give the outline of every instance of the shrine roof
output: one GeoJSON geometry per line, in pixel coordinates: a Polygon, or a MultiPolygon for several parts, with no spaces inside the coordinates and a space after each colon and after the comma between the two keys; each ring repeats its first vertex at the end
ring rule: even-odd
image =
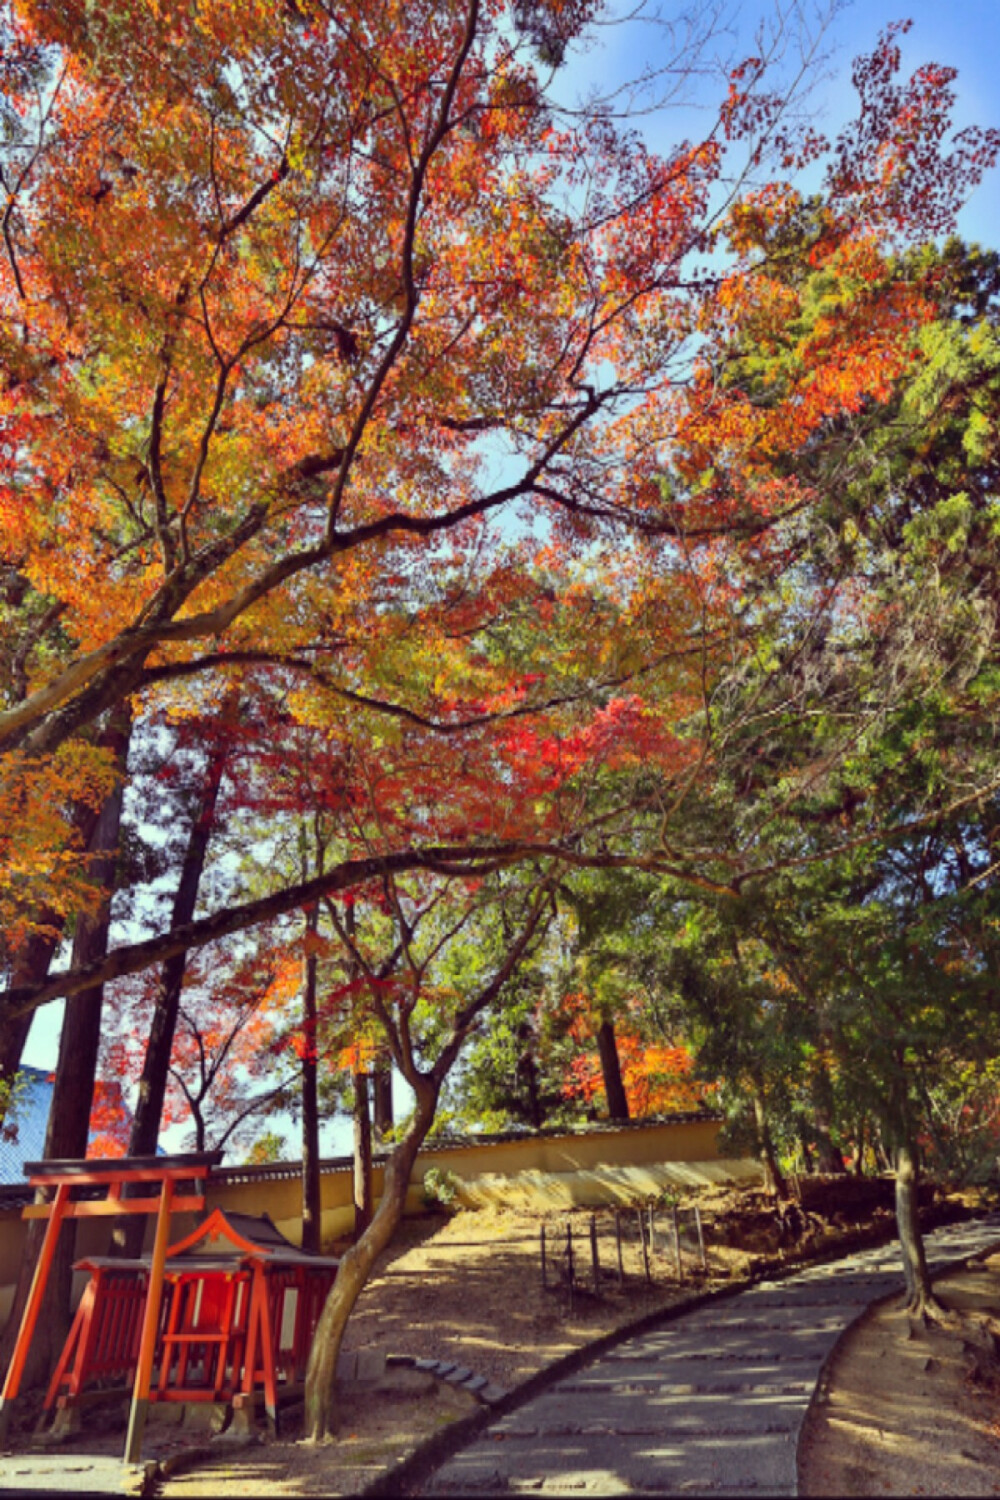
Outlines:
{"type": "Polygon", "coordinates": [[[287,1264],[328,1264],[337,1262],[301,1250],[280,1232],[267,1215],[254,1216],[217,1207],[186,1236],[167,1248],[168,1260],[175,1262],[195,1260],[216,1265],[259,1258],[287,1264]]]}

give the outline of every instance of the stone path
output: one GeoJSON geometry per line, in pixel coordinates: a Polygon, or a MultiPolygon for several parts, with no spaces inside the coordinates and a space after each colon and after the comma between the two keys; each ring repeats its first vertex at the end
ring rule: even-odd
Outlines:
{"type": "Polygon", "coordinates": [[[156,1463],[125,1465],[121,1459],[95,1455],[39,1454],[7,1454],[0,1461],[0,1490],[21,1494],[39,1492],[50,1495],[109,1496],[140,1496],[150,1493],[155,1477],[156,1463]]]}
{"type": "MultiPolygon", "coordinates": [[[[712,1302],[657,1329],[626,1341],[487,1428],[474,1443],[450,1459],[425,1482],[420,1493],[430,1496],[535,1494],[564,1495],[694,1492],[712,1494],[797,1494],[796,1449],[805,1414],[825,1362],[842,1332],[872,1303],[903,1288],[899,1258],[891,1246],[811,1268],[780,1282],[764,1282],[730,1299],[712,1302]]],[[[940,1228],[924,1237],[929,1261],[934,1270],[1000,1243],[1000,1214],[987,1219],[940,1228]]]]}

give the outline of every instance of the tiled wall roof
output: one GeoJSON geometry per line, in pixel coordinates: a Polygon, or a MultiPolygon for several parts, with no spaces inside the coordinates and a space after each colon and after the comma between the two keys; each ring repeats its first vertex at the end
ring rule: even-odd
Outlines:
{"type": "Polygon", "coordinates": [[[43,1157],[47,1123],[55,1079],[50,1071],[29,1067],[22,1067],[14,1105],[0,1128],[0,1184],[22,1184],[24,1179],[23,1165],[27,1161],[37,1161],[43,1157]]]}

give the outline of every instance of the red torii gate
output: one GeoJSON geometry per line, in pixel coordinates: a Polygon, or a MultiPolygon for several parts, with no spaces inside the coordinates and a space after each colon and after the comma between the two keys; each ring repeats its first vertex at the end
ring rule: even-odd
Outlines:
{"type": "Polygon", "coordinates": [[[17,1398],[29,1347],[37,1322],[62,1222],[69,1219],[156,1213],[157,1219],[124,1454],[126,1463],[139,1463],[150,1394],[150,1387],[160,1319],[165,1264],[172,1212],[200,1212],[206,1206],[200,1185],[221,1159],[221,1151],[170,1156],[56,1161],[25,1164],[30,1186],[55,1191],[50,1202],[37,1202],[24,1209],[25,1219],[47,1219],[47,1228],[0,1401],[0,1445],[4,1441],[13,1406],[17,1398]],[[104,1198],[72,1196],[75,1190],[108,1189],[104,1198]],[[122,1196],[125,1185],[153,1189],[144,1196],[122,1196]],[[193,1183],[194,1191],[181,1196],[177,1190],[183,1182],[193,1183]]]}

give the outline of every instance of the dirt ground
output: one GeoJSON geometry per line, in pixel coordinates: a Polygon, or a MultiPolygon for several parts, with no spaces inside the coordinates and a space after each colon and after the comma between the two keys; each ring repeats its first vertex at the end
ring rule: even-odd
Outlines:
{"type": "Polygon", "coordinates": [[[1000,1373],[994,1340],[1000,1332],[1000,1254],[982,1264],[939,1278],[934,1286],[939,1300],[955,1316],[946,1324],[913,1325],[894,1299],[876,1305],[845,1336],[828,1365],[823,1389],[808,1418],[799,1453],[800,1493],[805,1496],[990,1496],[1000,1494],[1000,1373]]]}
{"type": "Polygon", "coordinates": [[[749,1258],[740,1252],[712,1249],[709,1274],[703,1273],[691,1223],[682,1223],[682,1282],[677,1282],[670,1223],[665,1215],[656,1219],[648,1283],[635,1213],[620,1216],[624,1284],[620,1285],[613,1214],[594,1215],[598,1236],[598,1296],[594,1296],[589,1213],[546,1217],[546,1288],[542,1285],[540,1242],[542,1218],[522,1212],[491,1209],[460,1213],[450,1219],[409,1221],[361,1298],[348,1326],[344,1350],[381,1347],[392,1353],[459,1361],[504,1388],[521,1382],[554,1360],[652,1309],[745,1269],[749,1258]],[[573,1227],[575,1293],[571,1309],[566,1289],[566,1225],[573,1227]]]}

